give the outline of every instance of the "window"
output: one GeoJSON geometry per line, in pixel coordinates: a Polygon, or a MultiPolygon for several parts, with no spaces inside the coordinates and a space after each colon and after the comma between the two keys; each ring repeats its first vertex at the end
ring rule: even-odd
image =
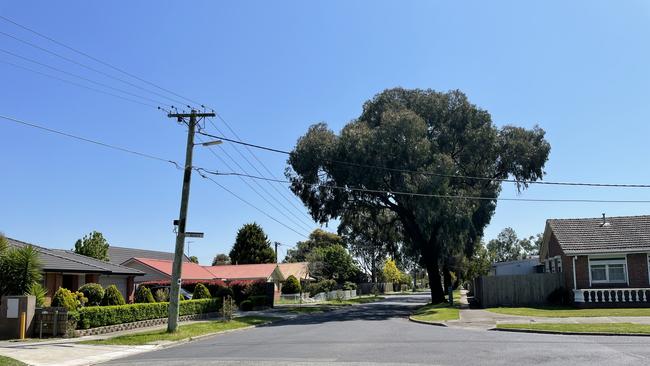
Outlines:
{"type": "Polygon", "coordinates": [[[626,258],[590,258],[589,262],[591,282],[594,283],[627,283],[626,258]]]}

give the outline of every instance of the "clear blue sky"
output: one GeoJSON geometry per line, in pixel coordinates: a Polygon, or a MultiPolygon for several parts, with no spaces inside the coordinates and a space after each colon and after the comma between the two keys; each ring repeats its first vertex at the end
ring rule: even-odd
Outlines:
{"type": "MultiPolygon", "coordinates": [[[[552,147],[545,180],[650,183],[650,124],[650,5],[647,1],[467,2],[399,1],[247,2],[74,1],[63,3],[22,1],[1,3],[1,14],[139,76],[216,108],[244,140],[289,150],[312,122],[325,121],[336,131],[360,113],[362,103],[384,89],[396,86],[442,90],[461,89],[477,105],[490,111],[496,124],[541,125],[552,147]]],[[[102,231],[112,244],[172,251],[174,240],[171,222],[178,214],[182,173],[167,164],[104,149],[0,121],[1,193],[0,230],[11,237],[51,247],[71,248],[75,240],[92,230],[102,231]]],[[[53,80],[0,63],[0,113],[178,161],[184,159],[185,130],[156,110],[53,80]]],[[[206,232],[206,237],[191,244],[191,254],[198,255],[202,263],[209,263],[216,252],[228,252],[240,225],[255,220],[263,226],[271,240],[291,245],[302,238],[234,198],[211,183],[193,175],[188,229],[206,232]]],[[[650,204],[577,204],[501,202],[485,235],[488,240],[508,225],[524,236],[542,232],[546,218],[642,214],[650,213],[650,204]]],[[[520,197],[541,198],[650,199],[650,190],[532,187],[520,197]]],[[[0,48],[139,94],[145,93],[0,35],[0,48]]],[[[219,177],[220,182],[261,209],[296,227],[235,177],[219,177]]],[[[112,71],[0,20],[0,30],[28,40],[106,71],[112,71]]],[[[263,152],[255,152],[276,176],[282,177],[286,156],[263,152]]],[[[196,165],[229,170],[203,147],[196,148],[196,165]]],[[[223,148],[249,171],[255,173],[229,144],[223,148]]],[[[55,73],[1,53],[0,59],[55,73]]],[[[516,197],[515,187],[506,185],[501,197],[516,197]]],[[[269,185],[262,183],[279,200],[290,207],[269,185]]]]}

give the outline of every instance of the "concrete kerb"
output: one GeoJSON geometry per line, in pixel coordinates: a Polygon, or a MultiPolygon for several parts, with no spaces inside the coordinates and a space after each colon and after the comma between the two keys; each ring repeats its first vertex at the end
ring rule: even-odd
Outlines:
{"type": "Polygon", "coordinates": [[[606,336],[610,337],[615,336],[627,336],[646,337],[650,337],[650,334],[634,333],[604,333],[596,332],[569,332],[555,331],[545,330],[523,329],[494,328],[489,329],[489,331],[511,332],[522,333],[535,333],[540,334],[563,335],[598,336],[606,336]]]}
{"type": "Polygon", "coordinates": [[[411,316],[408,317],[409,321],[410,321],[421,324],[436,326],[444,327],[448,327],[448,325],[442,322],[432,322],[415,319],[411,316]]]}

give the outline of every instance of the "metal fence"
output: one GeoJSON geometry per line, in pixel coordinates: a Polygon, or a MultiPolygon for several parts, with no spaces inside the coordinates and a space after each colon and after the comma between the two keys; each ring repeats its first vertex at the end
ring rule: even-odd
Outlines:
{"type": "Polygon", "coordinates": [[[538,305],[546,303],[549,295],[555,290],[563,286],[563,273],[540,273],[538,274],[516,275],[494,276],[482,276],[474,280],[474,297],[478,302],[481,307],[506,306],[538,305]]]}

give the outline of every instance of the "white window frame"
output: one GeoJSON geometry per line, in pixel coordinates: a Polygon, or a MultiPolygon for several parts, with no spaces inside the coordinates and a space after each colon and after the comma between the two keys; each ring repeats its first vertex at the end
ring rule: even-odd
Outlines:
{"type": "Polygon", "coordinates": [[[593,284],[629,284],[629,280],[627,258],[627,254],[623,257],[599,257],[589,256],[588,267],[590,286],[593,284]],[[609,281],[609,265],[621,265],[621,263],[624,267],[624,272],[625,280],[621,281],[609,281]],[[592,280],[592,271],[591,269],[592,265],[605,265],[606,280],[592,280]]]}
{"type": "Polygon", "coordinates": [[[556,256],[555,259],[555,266],[556,272],[560,273],[563,272],[562,264],[562,260],[561,256],[556,256]]]}

